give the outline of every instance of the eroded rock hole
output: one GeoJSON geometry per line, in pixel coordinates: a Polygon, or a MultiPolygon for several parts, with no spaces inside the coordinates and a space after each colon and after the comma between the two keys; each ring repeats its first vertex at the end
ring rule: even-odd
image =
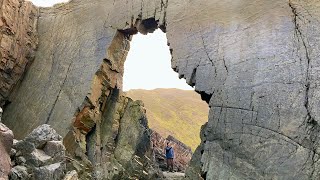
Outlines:
{"type": "MultiPolygon", "coordinates": [[[[151,129],[151,138],[155,154],[155,158],[159,166],[163,171],[167,171],[166,158],[164,152],[167,142],[170,142],[174,149],[175,153],[174,170],[184,172],[191,158],[192,153],[200,143],[200,127],[207,121],[208,115],[208,104],[202,100],[208,101],[211,97],[206,97],[195,92],[193,88],[188,85],[184,79],[179,79],[179,75],[171,68],[171,56],[174,50],[169,47],[170,43],[167,42],[165,31],[155,30],[158,26],[158,22],[151,18],[140,22],[138,28],[127,29],[121,32],[126,33],[131,32],[135,29],[142,33],[131,36],[130,49],[125,63],[123,84],[123,88],[127,96],[135,100],[141,100],[145,106],[148,124],[151,129]]],[[[138,144],[143,145],[146,141],[143,141],[138,144]]],[[[196,85],[194,81],[192,85],[196,85]]]]}

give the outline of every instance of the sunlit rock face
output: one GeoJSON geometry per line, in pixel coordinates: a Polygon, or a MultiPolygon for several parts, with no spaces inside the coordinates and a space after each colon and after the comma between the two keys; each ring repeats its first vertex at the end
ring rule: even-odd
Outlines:
{"type": "Polygon", "coordinates": [[[151,32],[158,27],[166,31],[173,57],[172,68],[201,94],[203,99],[207,101],[210,107],[209,121],[202,129],[202,142],[195,153],[187,175],[188,179],[317,179],[319,175],[319,103],[318,68],[320,31],[319,33],[320,2],[315,0],[256,0],[221,1],[215,0],[194,1],[134,0],[130,1],[120,0],[74,0],[67,4],[47,9],[40,9],[38,24],[39,47],[34,61],[27,72],[22,82],[9,97],[11,103],[6,106],[3,121],[12,129],[19,139],[40,124],[49,123],[64,137],[69,132],[79,132],[86,134],[93,131],[94,125],[101,120],[114,89],[121,89],[122,85],[123,64],[129,47],[130,35],[139,31],[143,33],[151,32]],[[92,114],[93,120],[81,125],[74,123],[84,108],[89,108],[92,114]]]}

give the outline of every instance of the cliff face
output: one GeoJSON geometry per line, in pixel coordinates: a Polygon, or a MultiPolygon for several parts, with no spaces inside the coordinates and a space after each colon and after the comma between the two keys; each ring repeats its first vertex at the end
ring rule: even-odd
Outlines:
{"type": "Polygon", "coordinates": [[[16,0],[0,0],[0,29],[1,27],[0,36],[0,52],[1,56],[0,67],[0,104],[1,106],[5,104],[8,97],[13,88],[19,81],[22,77],[28,65],[33,61],[35,54],[35,50],[37,46],[37,38],[36,34],[37,18],[38,10],[29,2],[20,1],[16,0]]]}
{"type": "Polygon", "coordinates": [[[191,170],[186,178],[223,179],[315,179],[319,176],[319,103],[318,68],[320,31],[319,33],[320,2],[315,0],[259,0],[255,1],[247,0],[232,1],[208,0],[196,2],[175,0],[166,1],[160,0],[134,0],[130,1],[120,0],[74,0],[67,4],[48,9],[41,9],[38,25],[39,47],[34,61],[20,86],[11,94],[10,103],[5,110],[4,121],[14,132],[20,138],[42,123],[49,123],[64,136],[69,132],[77,134],[82,133],[81,138],[94,131],[93,128],[104,121],[103,112],[107,111],[113,93],[122,87],[123,64],[129,47],[130,35],[139,31],[143,33],[151,32],[158,27],[166,30],[173,56],[172,67],[194,87],[208,103],[210,107],[209,121],[202,131],[202,142],[193,157],[191,170]],[[75,124],[85,109],[89,109],[94,118],[86,123],[75,124]]]}
{"type": "Polygon", "coordinates": [[[159,176],[158,169],[153,158],[151,143],[151,132],[148,126],[148,122],[146,118],[145,110],[141,101],[134,101],[124,96],[115,88],[109,96],[105,109],[99,118],[92,108],[84,107],[82,111],[78,114],[74,122],[74,126],[64,138],[64,144],[69,155],[74,160],[72,169],[80,170],[80,178],[97,179],[152,179],[159,176]],[[77,167],[75,164],[81,164],[82,168],[77,167]]]}

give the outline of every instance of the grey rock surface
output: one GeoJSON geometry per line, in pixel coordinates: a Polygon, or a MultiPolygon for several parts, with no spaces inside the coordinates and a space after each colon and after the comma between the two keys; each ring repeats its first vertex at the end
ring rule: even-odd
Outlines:
{"type": "Polygon", "coordinates": [[[35,129],[26,137],[22,140],[15,142],[13,146],[15,152],[11,156],[12,161],[15,166],[11,170],[9,178],[14,180],[17,179],[26,179],[24,180],[33,179],[38,180],[47,179],[58,180],[62,179],[65,175],[66,170],[65,149],[64,145],[62,143],[62,137],[53,129],[48,125],[44,124],[35,129]]]}
{"type": "Polygon", "coordinates": [[[65,168],[65,164],[59,163],[54,163],[56,164],[52,164],[45,166],[39,167],[34,169],[34,178],[37,179],[41,180],[42,179],[47,179],[58,180],[63,178],[64,177],[64,173],[66,166],[65,168]]]}
{"type": "Polygon", "coordinates": [[[10,173],[9,175],[9,179],[12,180],[25,180],[30,178],[28,172],[27,173],[27,168],[24,166],[16,166],[12,168],[10,173]]]}
{"type": "MultiPolygon", "coordinates": [[[[320,177],[319,158],[319,89],[319,76],[320,2],[315,0],[255,0],[224,1],[216,0],[192,1],[134,0],[130,1],[120,0],[73,0],[68,4],[41,10],[38,23],[39,47],[34,61],[20,86],[10,96],[11,103],[6,108],[3,121],[21,138],[39,125],[45,123],[50,124],[64,136],[69,132],[73,119],[82,108],[87,98],[98,118],[106,105],[112,100],[108,94],[114,89],[122,87],[123,64],[129,47],[130,34],[139,31],[145,33],[154,29],[154,21],[158,20],[158,26],[166,30],[173,56],[172,68],[201,94],[203,99],[209,103],[210,111],[208,124],[202,130],[202,143],[194,157],[196,161],[192,177],[207,179],[316,179],[320,177]]],[[[92,129],[92,123],[81,122],[77,129],[89,133],[92,129]]]]}

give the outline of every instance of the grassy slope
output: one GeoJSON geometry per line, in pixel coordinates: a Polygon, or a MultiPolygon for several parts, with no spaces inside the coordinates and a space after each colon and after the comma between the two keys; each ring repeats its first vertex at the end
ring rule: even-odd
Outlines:
{"type": "Polygon", "coordinates": [[[135,100],[142,100],[144,103],[147,110],[147,114],[150,128],[155,130],[165,137],[169,135],[172,135],[184,143],[189,146],[194,150],[200,142],[200,135],[199,137],[200,128],[208,119],[208,106],[205,102],[201,100],[200,95],[193,91],[182,90],[176,89],[157,89],[153,90],[131,90],[127,92],[127,96],[128,96],[135,100]]]}

